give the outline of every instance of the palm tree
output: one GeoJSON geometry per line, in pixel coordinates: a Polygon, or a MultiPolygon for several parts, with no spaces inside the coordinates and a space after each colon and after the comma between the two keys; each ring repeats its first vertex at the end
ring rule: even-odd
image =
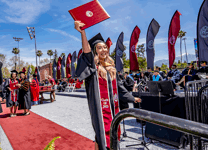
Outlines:
{"type": "Polygon", "coordinates": [[[48,50],[47,53],[50,57],[50,64],[51,62],[51,56],[53,56],[53,51],[52,50],[48,50]]]}
{"type": "Polygon", "coordinates": [[[181,63],[182,61],[182,39],[186,34],[186,32],[181,30],[180,29],[178,36],[179,39],[180,37],[180,45],[181,59],[181,63]]]}
{"type": "Polygon", "coordinates": [[[37,51],[37,55],[39,58],[39,66],[40,64],[40,58],[43,54],[41,50],[39,50],[37,51]]]}
{"type": "Polygon", "coordinates": [[[15,55],[15,71],[16,69],[16,64],[17,58],[17,54],[19,54],[19,52],[20,52],[18,48],[13,48],[12,53],[16,54],[15,55]]]}

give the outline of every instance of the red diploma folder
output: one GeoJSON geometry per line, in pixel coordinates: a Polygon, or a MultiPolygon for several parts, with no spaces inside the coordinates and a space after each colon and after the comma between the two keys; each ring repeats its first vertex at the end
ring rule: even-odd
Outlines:
{"type": "Polygon", "coordinates": [[[109,18],[111,17],[109,15],[102,6],[97,0],[94,0],[90,2],[80,6],[73,9],[69,10],[69,12],[75,21],[80,21],[86,25],[80,29],[82,29],[82,30],[92,26],[109,18]]]}
{"type": "Polygon", "coordinates": [[[10,87],[12,90],[20,88],[17,86],[15,86],[19,83],[12,83],[11,82],[10,87]]]}

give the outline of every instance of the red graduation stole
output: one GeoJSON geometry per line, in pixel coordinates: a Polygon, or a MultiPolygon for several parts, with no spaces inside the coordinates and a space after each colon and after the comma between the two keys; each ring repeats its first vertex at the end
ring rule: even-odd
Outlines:
{"type": "MultiPolygon", "coordinates": [[[[17,100],[17,90],[15,89],[16,90],[12,90],[11,93],[11,100],[14,102],[18,101],[17,100]]],[[[13,83],[18,84],[18,81],[16,79],[12,81],[13,80],[9,79],[9,85],[11,85],[13,83]]]]}
{"type": "MultiPolygon", "coordinates": [[[[114,109],[111,108],[112,104],[111,106],[110,100],[109,87],[107,80],[103,79],[102,77],[98,77],[99,83],[99,88],[101,104],[102,109],[103,123],[105,134],[105,139],[106,145],[109,149],[110,147],[110,131],[111,123],[113,119],[113,109],[115,113],[115,116],[119,111],[119,103],[117,87],[117,82],[115,78],[112,82],[113,102],[114,100],[114,109]]],[[[119,125],[118,132],[118,138],[120,141],[120,136],[121,132],[120,127],[119,125]]]]}

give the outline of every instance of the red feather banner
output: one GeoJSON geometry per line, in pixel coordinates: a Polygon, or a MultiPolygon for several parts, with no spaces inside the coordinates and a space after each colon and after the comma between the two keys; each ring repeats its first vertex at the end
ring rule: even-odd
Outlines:
{"type": "Polygon", "coordinates": [[[178,11],[177,10],[174,14],[170,23],[169,32],[168,39],[168,43],[169,59],[169,68],[171,68],[175,60],[175,45],[178,35],[178,34],[180,30],[180,17],[181,13],[178,11]]]}
{"type": "Polygon", "coordinates": [[[139,68],[136,52],[136,48],[140,34],[140,28],[139,30],[138,26],[136,26],[133,31],[131,37],[130,42],[130,46],[129,50],[130,54],[130,70],[134,71],[139,70],[139,68]]]}
{"type": "Polygon", "coordinates": [[[60,57],[59,57],[57,65],[57,79],[60,79],[61,77],[61,62],[62,58],[60,57]]]}

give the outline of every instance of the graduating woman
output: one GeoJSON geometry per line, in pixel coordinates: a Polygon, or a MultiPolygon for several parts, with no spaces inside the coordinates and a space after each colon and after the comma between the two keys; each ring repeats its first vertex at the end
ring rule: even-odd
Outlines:
{"type": "Polygon", "coordinates": [[[10,115],[11,117],[15,117],[16,115],[16,111],[18,104],[18,96],[19,92],[17,91],[19,91],[17,85],[19,83],[17,77],[18,72],[16,70],[12,70],[14,71],[11,71],[11,78],[6,80],[4,90],[6,94],[6,106],[9,107],[10,107],[10,115]],[[14,107],[14,111],[12,111],[13,109],[14,107]]]}
{"type": "Polygon", "coordinates": [[[26,79],[26,76],[24,71],[20,71],[22,72],[19,72],[20,76],[19,83],[21,83],[17,85],[19,88],[19,95],[18,100],[19,104],[19,108],[18,108],[19,110],[24,109],[24,111],[23,115],[28,115],[30,114],[29,109],[31,109],[31,97],[29,87],[30,83],[28,79],[26,79]]]}
{"type": "MultiPolygon", "coordinates": [[[[133,97],[124,87],[117,74],[115,67],[114,61],[109,56],[109,50],[101,35],[99,34],[94,37],[88,42],[86,36],[85,31],[79,28],[85,25],[79,21],[75,21],[75,29],[81,33],[82,41],[82,46],[83,52],[80,57],[78,61],[76,73],[77,77],[81,81],[85,79],[85,84],[88,102],[89,107],[91,116],[92,124],[96,134],[95,141],[96,141],[95,146],[95,150],[105,150],[110,148],[110,128],[113,117],[119,112],[119,103],[126,102],[140,102],[141,99],[133,97]]],[[[120,136],[120,131],[117,135],[120,136]]]]}

